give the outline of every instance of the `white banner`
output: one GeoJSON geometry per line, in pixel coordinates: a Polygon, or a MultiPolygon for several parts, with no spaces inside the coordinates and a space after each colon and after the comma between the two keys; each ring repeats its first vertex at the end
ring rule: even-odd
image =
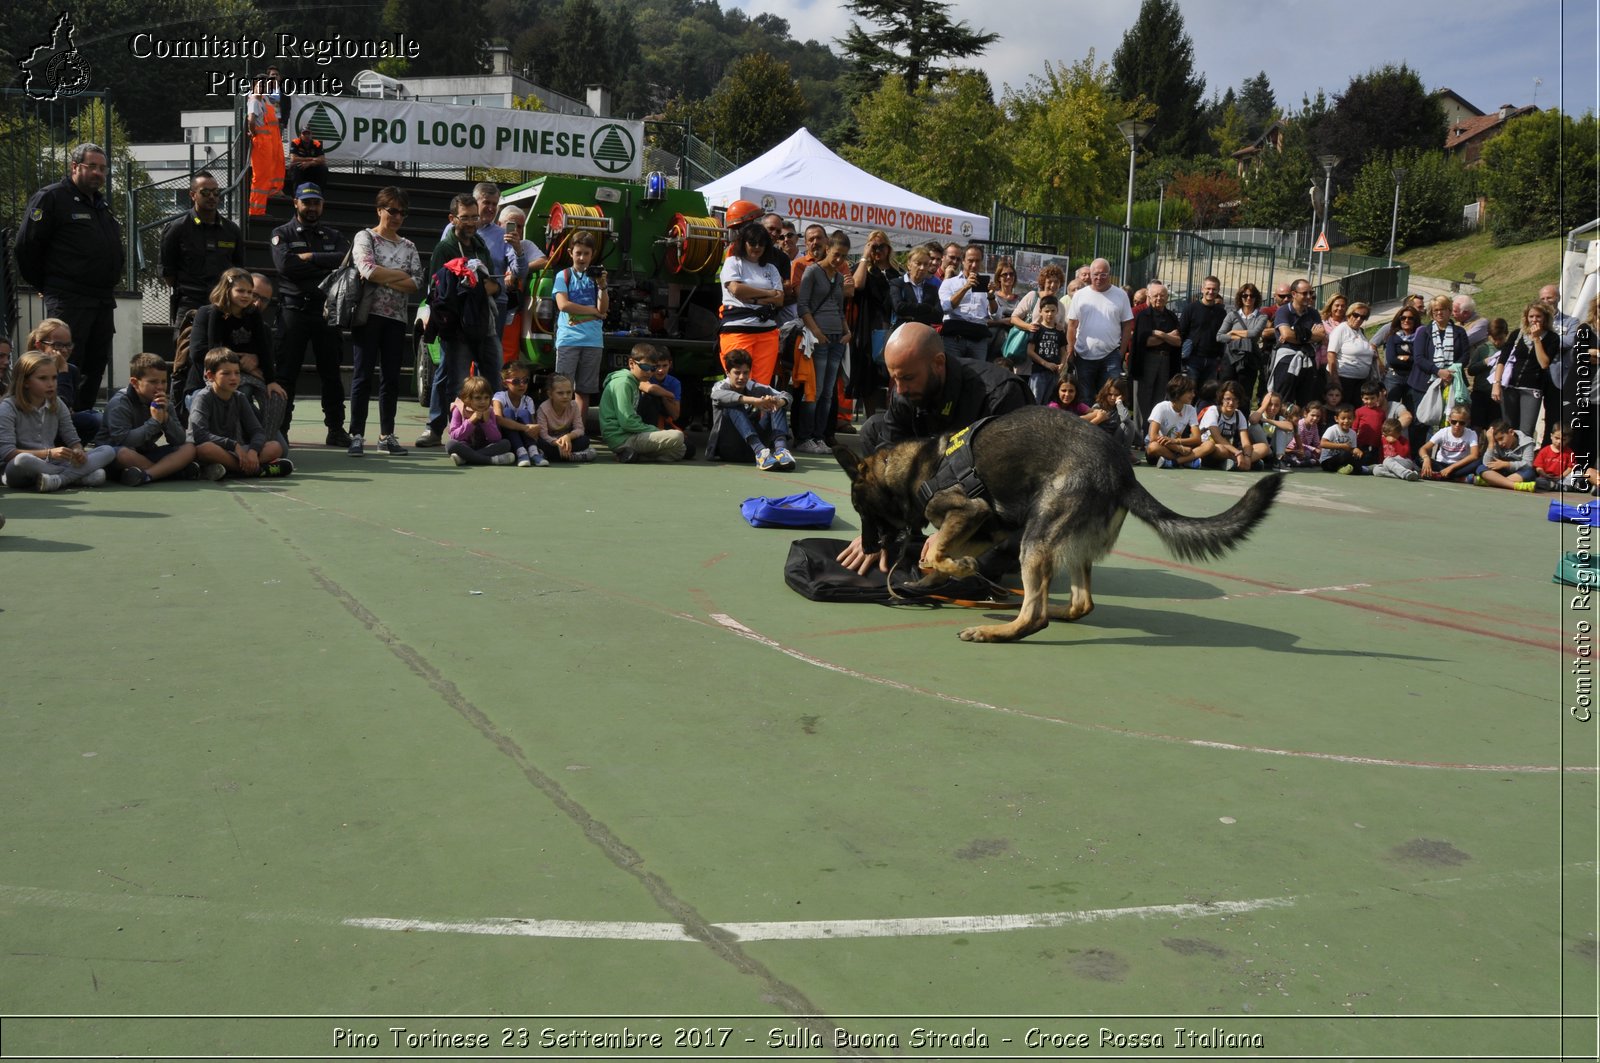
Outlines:
{"type": "Polygon", "coordinates": [[[974,240],[986,240],[989,235],[989,220],[985,217],[946,209],[930,210],[836,198],[816,193],[795,193],[763,188],[745,188],[741,196],[758,204],[765,210],[778,213],[802,226],[816,221],[829,229],[840,227],[860,231],[883,230],[897,247],[933,240],[963,243],[974,240]]]}
{"type": "Polygon", "coordinates": [[[309,124],[312,134],[321,140],[330,163],[361,160],[490,167],[638,181],[642,173],[643,123],[542,112],[381,99],[306,96],[294,98],[293,130],[309,124]]]}

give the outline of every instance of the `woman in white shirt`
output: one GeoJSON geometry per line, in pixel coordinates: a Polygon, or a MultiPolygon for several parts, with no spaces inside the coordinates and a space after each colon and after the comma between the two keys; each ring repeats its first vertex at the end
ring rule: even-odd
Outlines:
{"type": "Polygon", "coordinates": [[[751,353],[753,364],[751,379],[772,387],[777,368],[779,349],[777,313],[784,303],[783,279],[777,267],[763,260],[772,244],[771,235],[756,221],[741,228],[721,271],[723,294],[719,352],[723,356],[732,349],[741,348],[751,353]]]}
{"type": "Polygon", "coordinates": [[[1348,401],[1360,394],[1360,388],[1373,374],[1376,365],[1376,379],[1381,379],[1384,369],[1383,360],[1361,329],[1371,313],[1367,303],[1357,302],[1350,305],[1339,324],[1332,328],[1328,338],[1328,370],[1330,378],[1337,376],[1341,391],[1348,401]]]}

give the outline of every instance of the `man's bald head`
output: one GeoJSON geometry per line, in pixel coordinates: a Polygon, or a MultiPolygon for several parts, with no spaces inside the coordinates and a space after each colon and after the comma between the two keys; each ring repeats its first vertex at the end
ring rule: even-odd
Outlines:
{"type": "Polygon", "coordinates": [[[921,402],[927,397],[938,392],[944,382],[945,358],[942,340],[932,328],[922,323],[908,322],[898,327],[886,341],[884,352],[885,368],[896,393],[913,402],[921,402]]]}

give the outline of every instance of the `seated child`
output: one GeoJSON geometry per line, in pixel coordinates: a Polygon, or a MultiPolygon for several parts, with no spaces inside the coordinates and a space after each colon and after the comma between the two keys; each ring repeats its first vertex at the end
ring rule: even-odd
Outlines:
{"type": "Polygon", "coordinates": [[[1411,458],[1411,447],[1404,427],[1398,418],[1391,417],[1384,420],[1380,432],[1380,450],[1382,461],[1370,467],[1371,475],[1412,481],[1421,479],[1416,464],[1411,458]]]}
{"type": "Polygon", "coordinates": [[[1270,454],[1267,443],[1252,440],[1249,433],[1249,416],[1239,407],[1240,389],[1235,381],[1225,381],[1216,389],[1216,402],[1206,410],[1200,421],[1202,441],[1194,453],[1203,463],[1220,467],[1225,471],[1236,469],[1243,471],[1262,468],[1260,463],[1270,454]]]}
{"type": "Polygon", "coordinates": [[[1582,478],[1574,475],[1574,452],[1565,447],[1565,431],[1558,422],[1550,430],[1551,442],[1536,454],[1533,464],[1536,474],[1536,486],[1541,490],[1573,489],[1587,490],[1582,478]]]}
{"type": "Polygon", "coordinates": [[[686,442],[682,430],[656,430],[639,417],[638,408],[643,386],[654,376],[656,348],[648,343],[635,344],[629,354],[628,368],[615,371],[607,376],[601,394],[599,413],[602,436],[618,462],[628,463],[642,457],[657,457],[669,461],[681,460],[686,454],[686,442]]]}
{"type": "Polygon", "coordinates": [[[1350,406],[1340,406],[1335,416],[1337,422],[1325,429],[1321,441],[1321,453],[1319,464],[1324,471],[1342,474],[1368,475],[1366,452],[1359,446],[1354,429],[1354,412],[1350,406]]]}
{"type": "Polygon", "coordinates": [[[294,466],[285,456],[289,445],[281,433],[271,437],[240,390],[241,375],[240,356],[229,348],[217,347],[207,352],[204,362],[204,377],[208,386],[195,395],[188,423],[187,440],[193,444],[205,478],[217,481],[228,474],[252,477],[283,477],[292,474],[294,466]]]}
{"type": "Polygon", "coordinates": [[[1533,465],[1536,443],[1531,437],[1515,429],[1508,420],[1501,418],[1493,422],[1487,431],[1488,445],[1477,467],[1476,473],[1467,477],[1467,482],[1528,492],[1536,490],[1536,475],[1533,465]]]}
{"type": "Polygon", "coordinates": [[[516,461],[512,442],[504,437],[494,415],[491,386],[485,378],[471,375],[463,381],[457,399],[451,405],[445,450],[455,465],[510,465],[516,461]]]}
{"type": "Polygon", "coordinates": [[[1149,464],[1168,469],[1181,465],[1187,468],[1199,468],[1201,463],[1194,453],[1202,441],[1193,402],[1196,392],[1194,381],[1187,374],[1179,373],[1170,379],[1167,386],[1168,399],[1156,404],[1149,414],[1146,439],[1146,459],[1149,464]]]}
{"type": "Polygon", "coordinates": [[[1297,421],[1295,435],[1286,449],[1283,458],[1285,466],[1293,467],[1309,467],[1320,465],[1323,430],[1323,406],[1314,401],[1308,404],[1297,421]]]}
{"type": "Polygon", "coordinates": [[[753,360],[749,352],[736,347],[726,353],[723,360],[727,376],[712,388],[713,423],[707,447],[707,460],[735,458],[742,449],[754,458],[756,465],[763,471],[775,468],[794,469],[795,460],[787,449],[788,424],[785,409],[789,399],[784,393],[751,379],[753,360]]]}
{"type": "Polygon", "coordinates": [[[554,374],[548,379],[546,400],[539,405],[536,416],[541,432],[536,444],[549,461],[588,462],[595,460],[596,454],[585,433],[584,410],[581,400],[576,397],[574,380],[563,374],[554,374]]]}
{"type": "MultiPolygon", "coordinates": [[[[650,379],[642,383],[638,411],[640,419],[658,429],[666,430],[681,429],[680,419],[682,411],[682,382],[672,374],[673,356],[669,349],[660,345],[654,345],[655,371],[650,379]]],[[[694,458],[694,446],[686,441],[686,458],[694,458]]]]}
{"type": "Polygon", "coordinates": [[[131,360],[129,386],[113,394],[107,405],[101,433],[95,442],[117,448],[115,465],[125,486],[140,486],[177,474],[189,479],[198,479],[200,469],[195,462],[195,447],[185,440],[184,428],[176,411],[169,407],[168,390],[170,373],[167,363],[157,355],[142,352],[131,360]]]}
{"type": "Polygon", "coordinates": [[[1047,404],[1050,408],[1062,410],[1075,416],[1084,417],[1090,412],[1090,407],[1078,399],[1076,377],[1068,370],[1064,370],[1057,380],[1055,397],[1047,404]]]}
{"type": "Polygon", "coordinates": [[[1435,433],[1420,449],[1422,463],[1421,476],[1425,479],[1461,480],[1474,471],[1479,464],[1480,446],[1477,434],[1469,428],[1470,410],[1466,404],[1456,404],[1450,408],[1446,426],[1435,433]]]}
{"type": "Polygon", "coordinates": [[[494,393],[492,401],[494,419],[504,438],[511,443],[517,467],[546,466],[550,463],[539,446],[541,432],[534,405],[528,391],[533,369],[532,363],[520,359],[504,370],[503,381],[505,390],[494,393]]]}
{"type": "Polygon", "coordinates": [[[1101,386],[1094,405],[1083,415],[1085,420],[1100,427],[1112,435],[1120,443],[1129,449],[1140,446],[1139,432],[1131,412],[1127,407],[1122,382],[1118,379],[1109,379],[1101,386]]]}
{"type": "Polygon", "coordinates": [[[10,392],[0,402],[0,459],[5,484],[13,488],[34,488],[44,493],[79,484],[96,487],[106,484],[106,468],[116,456],[115,448],[103,445],[86,451],[74,427],[70,409],[57,395],[58,368],[55,355],[36,350],[25,353],[17,363],[10,392]]]}
{"type": "Polygon", "coordinates": [[[1263,444],[1267,449],[1260,463],[1266,467],[1275,467],[1284,461],[1285,452],[1294,441],[1297,427],[1295,419],[1284,409],[1281,396],[1274,392],[1268,391],[1263,394],[1260,406],[1251,413],[1249,435],[1252,443],[1263,444]]]}

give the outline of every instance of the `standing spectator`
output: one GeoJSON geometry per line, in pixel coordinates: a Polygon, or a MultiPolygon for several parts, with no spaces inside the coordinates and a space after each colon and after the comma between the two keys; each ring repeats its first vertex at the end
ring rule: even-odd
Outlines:
{"type": "Polygon", "coordinates": [[[1387,338],[1384,344],[1386,372],[1384,382],[1389,400],[1401,402],[1414,413],[1414,402],[1411,397],[1408,380],[1413,366],[1415,341],[1421,319],[1421,312],[1405,304],[1381,332],[1387,332],[1387,338]]]}
{"type": "Polygon", "coordinates": [[[784,278],[785,304],[779,315],[780,328],[789,322],[798,320],[798,313],[795,308],[795,300],[798,289],[798,278],[795,274],[793,261],[782,248],[786,222],[780,214],[766,213],[759,220],[771,239],[771,248],[767,256],[779,270],[780,277],[784,278]]]}
{"type": "Polygon", "coordinates": [[[251,142],[251,186],[248,211],[251,216],[265,216],[269,199],[284,194],[285,162],[278,104],[269,97],[267,76],[258,76],[253,82],[246,108],[246,129],[251,142]]]}
{"type": "Polygon", "coordinates": [[[1037,309],[1038,324],[1028,337],[1026,351],[1029,383],[1036,402],[1040,404],[1047,404],[1059,394],[1062,379],[1070,377],[1072,371],[1063,358],[1066,338],[1064,331],[1059,328],[1062,316],[1060,303],[1056,296],[1040,296],[1037,309]]]}
{"type": "Polygon", "coordinates": [[[1372,338],[1375,347],[1381,348],[1385,346],[1392,332],[1398,323],[1400,314],[1408,309],[1413,312],[1418,322],[1422,321],[1427,315],[1426,311],[1427,301],[1423,295],[1413,293],[1407,296],[1403,302],[1399,311],[1393,316],[1389,322],[1382,326],[1372,338]]]}
{"type": "Polygon", "coordinates": [[[294,390],[308,344],[313,350],[314,363],[321,381],[321,402],[328,446],[348,447],[351,440],[344,428],[344,394],[341,374],[342,334],[323,317],[324,295],[319,286],[332,271],[339,268],[350,248],[347,239],[340,232],[320,223],[325,202],[320,187],[307,183],[295,189],[295,218],[272,231],[271,252],[280,278],[281,310],[276,349],[277,382],[289,396],[285,422],[263,426],[269,439],[281,432],[285,434],[292,415],[294,390]]]}
{"type": "MultiPolygon", "coordinates": [[[[516,249],[508,238],[507,232],[497,221],[500,197],[500,191],[495,183],[484,181],[473,186],[472,198],[476,202],[478,222],[474,230],[488,251],[484,261],[496,284],[493,302],[495,312],[494,335],[498,339],[510,313],[509,292],[510,281],[521,272],[521,264],[516,249]]],[[[448,222],[441,233],[441,240],[449,238],[454,224],[448,222]]],[[[496,390],[498,390],[498,367],[496,367],[496,390]]]]}
{"type": "Polygon", "coordinates": [[[845,308],[848,292],[850,239],[843,231],[830,235],[823,259],[807,268],[801,282],[796,304],[802,321],[811,341],[810,359],[815,389],[813,402],[800,402],[794,426],[797,448],[803,453],[830,454],[834,431],[837,385],[851,331],[845,320],[845,308]]]}
{"type": "Polygon", "coordinates": [[[1015,291],[1017,273],[1012,258],[1002,257],[996,262],[991,289],[994,312],[989,323],[991,335],[989,347],[989,359],[993,362],[1002,358],[1004,342],[1010,330],[1011,320],[1021,299],[1015,291]]]}
{"type": "Polygon", "coordinates": [[[502,389],[500,369],[501,353],[494,301],[502,275],[491,271],[489,250],[476,233],[480,217],[477,199],[460,193],[451,201],[449,229],[432,251],[427,276],[432,279],[447,267],[458,279],[459,306],[450,308],[460,312],[453,315],[444,308],[430,305],[429,330],[440,339],[440,356],[431,386],[428,428],[415,442],[419,448],[439,446],[448,423],[449,412],[473,364],[490,385],[489,396],[502,389]]]}
{"type": "Polygon", "coordinates": [[[1164,282],[1152,281],[1146,288],[1148,307],[1135,319],[1129,362],[1129,374],[1137,387],[1136,401],[1142,422],[1147,422],[1156,406],[1164,398],[1167,385],[1177,371],[1181,339],[1181,327],[1177,315],[1167,306],[1168,292],[1164,282]]]}
{"type": "Polygon", "coordinates": [[[1522,326],[1507,341],[1491,374],[1491,398],[1501,406],[1504,419],[1524,435],[1533,436],[1537,425],[1550,366],[1559,358],[1559,338],[1551,327],[1553,313],[1546,303],[1533,302],[1525,308],[1522,326]]]}
{"type": "Polygon", "coordinates": [[[526,236],[526,211],[514,204],[500,208],[499,223],[506,232],[506,240],[517,255],[518,269],[514,272],[508,270],[505,278],[507,289],[507,320],[502,329],[502,350],[505,361],[513,361],[526,355],[522,348],[522,325],[532,306],[532,295],[538,284],[537,273],[547,268],[549,260],[543,249],[526,236]]]}
{"type": "Polygon", "coordinates": [[[1462,327],[1466,333],[1469,345],[1475,349],[1487,339],[1489,324],[1489,320],[1478,314],[1475,302],[1470,295],[1458,294],[1452,298],[1452,316],[1455,323],[1462,327]]]}
{"type": "MultiPolygon", "coordinates": [[[[1037,330],[1039,301],[1045,296],[1056,296],[1064,307],[1068,301],[1061,293],[1065,280],[1064,270],[1060,266],[1052,264],[1044,267],[1038,273],[1035,289],[1022,297],[1013,309],[1010,322],[1012,326],[1031,333],[1037,330]]],[[[1058,316],[1058,323],[1064,323],[1065,314],[1058,316]]]]}
{"type": "Polygon", "coordinates": [[[1451,301],[1448,296],[1440,295],[1431,300],[1427,307],[1433,322],[1417,330],[1413,352],[1413,362],[1409,380],[1413,401],[1407,407],[1413,411],[1435,378],[1447,386],[1454,380],[1454,372],[1450,367],[1455,364],[1467,365],[1471,354],[1464,330],[1451,319],[1451,301]]]}
{"type": "Polygon", "coordinates": [[[866,248],[854,271],[855,297],[857,315],[854,341],[850,346],[849,395],[861,404],[864,416],[869,416],[880,408],[884,400],[883,387],[886,379],[882,369],[882,351],[894,318],[892,283],[898,276],[887,234],[874,229],[869,235],[866,248]]]}
{"type": "Polygon", "coordinates": [[[1130,357],[1133,322],[1131,304],[1125,292],[1112,286],[1109,261],[1100,257],[1089,265],[1089,283],[1073,296],[1068,312],[1068,358],[1076,360],[1080,394],[1097,394],[1105,380],[1121,376],[1130,357]]]}
{"type": "Polygon", "coordinates": [[[1214,276],[1208,276],[1203,279],[1200,299],[1189,303],[1180,319],[1183,369],[1201,387],[1219,375],[1221,350],[1218,333],[1227,315],[1227,309],[1220,295],[1220,280],[1214,276]]]}
{"type": "Polygon", "coordinates": [[[366,322],[353,329],[353,371],[350,393],[350,456],[364,455],[364,433],[375,367],[379,375],[380,451],[393,456],[408,453],[398,442],[395,422],[398,405],[400,369],[408,348],[409,298],[420,291],[423,276],[419,254],[413,242],[398,233],[409,212],[409,199],[402,189],[389,185],[378,192],[376,199],[377,224],[356,234],[351,257],[366,283],[374,289],[366,322]]]}
{"type": "Polygon", "coordinates": [[[79,369],[82,379],[72,407],[75,412],[93,408],[110,358],[115,327],[115,288],[123,273],[124,257],[121,229],[103,193],[109,172],[106,152],[100,145],[85,141],[71,151],[69,175],[60,182],[42,187],[27,203],[16,239],[15,256],[22,278],[42,292],[46,316],[65,321],[76,343],[70,362],[79,369]]]}
{"type": "Polygon", "coordinates": [[[778,361],[778,317],[784,301],[784,279],[777,266],[768,260],[772,237],[759,223],[751,222],[740,229],[722,269],[722,317],[719,339],[720,355],[735,349],[749,350],[753,360],[753,379],[770,387],[773,383],[778,361]]]}
{"type": "Polygon", "coordinates": [[[1336,380],[1344,397],[1348,400],[1360,395],[1363,386],[1375,369],[1381,378],[1383,371],[1382,360],[1364,334],[1363,327],[1370,313],[1370,307],[1364,301],[1349,305],[1342,322],[1333,329],[1328,338],[1328,368],[1330,385],[1336,380]]]}
{"type": "Polygon", "coordinates": [[[990,278],[981,274],[984,255],[983,249],[977,244],[971,244],[963,251],[960,271],[942,282],[938,291],[944,316],[941,337],[948,357],[986,361],[990,335],[988,323],[994,312],[994,298],[990,290],[990,278]]]}
{"type": "Polygon", "coordinates": [[[598,399],[600,384],[600,371],[603,354],[603,323],[610,310],[607,270],[593,264],[597,241],[592,233],[580,231],[567,244],[572,266],[557,273],[552,291],[559,312],[555,343],[555,372],[574,378],[579,391],[591,405],[598,399]]]}
{"type": "MultiPolygon", "coordinates": [[[[789,269],[779,272],[784,279],[783,287],[785,302],[778,314],[780,351],[794,357],[795,343],[803,340],[804,329],[797,303],[798,293],[805,271],[825,257],[827,233],[821,224],[813,223],[806,227],[804,234],[804,253],[791,258],[789,269]]],[[[805,373],[804,366],[795,359],[795,373],[805,373]]]]}
{"type": "Polygon", "coordinates": [[[1279,334],[1271,370],[1269,387],[1283,398],[1284,403],[1303,407],[1311,402],[1316,393],[1315,350],[1326,341],[1326,332],[1321,315],[1312,303],[1313,288],[1306,278],[1298,278],[1290,287],[1290,303],[1279,308],[1273,320],[1279,334]]]}
{"type": "Polygon", "coordinates": [[[1218,330],[1217,338],[1223,345],[1223,353],[1219,369],[1219,378],[1224,381],[1238,382],[1241,406],[1254,408],[1256,387],[1265,367],[1265,350],[1264,337],[1271,328],[1271,316],[1262,310],[1260,291],[1254,284],[1247,282],[1236,291],[1233,308],[1229,310],[1218,330]]]}
{"type": "MultiPolygon", "coordinates": [[[[1344,321],[1348,305],[1348,299],[1342,292],[1336,292],[1323,307],[1321,313],[1324,329],[1327,336],[1331,338],[1334,330],[1344,321]]],[[[1327,342],[1326,338],[1316,351],[1316,365],[1324,380],[1332,372],[1327,369],[1328,357],[1327,342]]]]}
{"type": "Polygon", "coordinates": [[[1566,367],[1570,360],[1575,341],[1579,320],[1565,312],[1561,305],[1559,285],[1549,284],[1540,289],[1539,301],[1550,308],[1551,316],[1549,326],[1559,339],[1560,356],[1550,367],[1548,376],[1544,383],[1542,402],[1545,421],[1544,442],[1548,443],[1550,426],[1554,424],[1559,416],[1561,407],[1560,389],[1565,377],[1566,367]]]}
{"type": "Polygon", "coordinates": [[[935,327],[942,319],[939,297],[939,283],[933,275],[934,255],[925,247],[916,247],[908,253],[906,261],[906,274],[891,280],[891,300],[894,310],[893,324],[898,325],[909,320],[935,327]]]}
{"type": "Polygon", "coordinates": [[[1500,404],[1492,398],[1491,376],[1499,360],[1499,352],[1509,338],[1509,326],[1504,318],[1496,318],[1488,322],[1484,340],[1472,346],[1471,360],[1466,364],[1471,383],[1470,396],[1471,424],[1474,429],[1481,432],[1486,431],[1489,425],[1502,416],[1500,404]]]}
{"type": "Polygon", "coordinates": [[[243,266],[243,237],[238,225],[219,213],[220,189],[214,175],[202,169],[192,177],[189,192],[193,208],[165,228],[160,245],[160,270],[163,281],[170,287],[169,312],[176,340],[184,315],[205,305],[212,288],[225,269],[243,266]]]}

